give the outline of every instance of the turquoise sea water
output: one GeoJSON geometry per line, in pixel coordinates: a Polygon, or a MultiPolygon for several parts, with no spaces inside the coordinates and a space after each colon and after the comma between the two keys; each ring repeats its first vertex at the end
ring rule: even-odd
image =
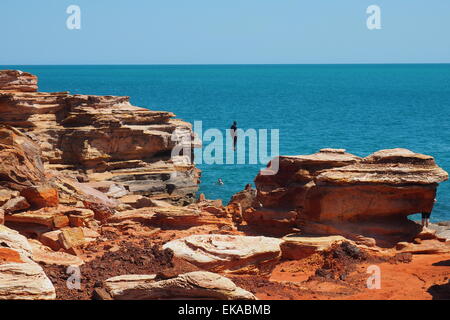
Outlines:
{"type": "MultiPolygon", "coordinates": [[[[210,128],[228,129],[234,119],[242,129],[280,129],[280,153],[284,155],[309,154],[325,147],[344,148],[349,152],[361,156],[365,156],[377,150],[400,147],[434,156],[438,164],[450,172],[450,64],[437,65],[255,65],[149,66],[1,66],[1,68],[16,68],[39,75],[39,86],[41,91],[69,91],[74,93],[130,96],[132,104],[152,109],[173,111],[180,118],[191,122],[203,120],[203,130],[210,128]]],[[[261,165],[199,165],[203,169],[201,191],[209,198],[220,198],[227,202],[232,194],[242,189],[246,183],[252,182],[261,165]],[[220,186],[214,183],[220,176],[226,184],[220,186]]],[[[433,212],[432,220],[450,220],[450,182],[444,182],[438,189],[438,201],[433,212]]]]}

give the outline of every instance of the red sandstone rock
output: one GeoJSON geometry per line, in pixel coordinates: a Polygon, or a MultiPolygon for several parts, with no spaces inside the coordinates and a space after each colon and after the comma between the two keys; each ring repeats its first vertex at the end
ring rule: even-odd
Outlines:
{"type": "Polygon", "coordinates": [[[70,226],[75,227],[81,227],[86,226],[86,224],[85,220],[82,216],[74,215],[69,215],[69,222],[70,226]]]}
{"type": "Polygon", "coordinates": [[[10,199],[4,205],[0,207],[3,211],[9,214],[27,209],[31,206],[30,205],[24,197],[21,196],[10,199]]]}
{"type": "Polygon", "coordinates": [[[21,194],[17,191],[6,189],[0,189],[0,207],[4,205],[7,201],[11,199],[19,196],[21,194]]]}
{"type": "Polygon", "coordinates": [[[146,207],[153,207],[154,205],[151,199],[147,197],[140,195],[128,195],[121,197],[119,200],[123,203],[131,207],[131,208],[138,209],[146,207]]]}
{"type": "Polygon", "coordinates": [[[252,189],[253,190],[244,190],[233,195],[228,205],[236,204],[240,204],[241,207],[243,211],[253,207],[258,207],[258,203],[256,201],[256,190],[252,189]]]}
{"type": "MultiPolygon", "coordinates": [[[[76,227],[74,228],[64,228],[57,231],[58,240],[60,247],[71,253],[78,252],[76,249],[81,246],[96,239],[100,235],[96,232],[88,228],[76,227]],[[75,250],[69,250],[73,248],[75,250]]],[[[53,240],[55,235],[53,233],[51,236],[47,234],[47,237],[53,240]]],[[[49,242],[52,246],[57,247],[57,245],[53,243],[49,242]]]]}
{"type": "Polygon", "coordinates": [[[283,258],[287,259],[296,260],[302,259],[315,253],[318,252],[329,249],[332,245],[348,240],[341,236],[312,237],[307,237],[300,235],[295,234],[291,234],[284,237],[283,238],[284,241],[280,245],[282,253],[283,258]]]}
{"type": "Polygon", "coordinates": [[[194,226],[207,225],[211,224],[221,226],[230,225],[232,224],[230,220],[221,218],[221,217],[209,212],[191,208],[183,208],[174,207],[170,208],[156,208],[153,210],[155,213],[151,219],[150,224],[158,226],[168,228],[173,228],[177,229],[179,228],[186,229],[194,226]]]}
{"type": "Polygon", "coordinates": [[[104,283],[107,292],[114,300],[138,300],[161,299],[186,299],[190,300],[195,299],[234,300],[256,300],[255,296],[249,292],[237,286],[230,280],[220,275],[209,272],[199,271],[187,273],[169,279],[159,279],[154,275],[127,275],[119,276],[107,279],[104,283]]]}
{"type": "Polygon", "coordinates": [[[58,216],[54,217],[53,222],[54,228],[56,228],[58,229],[66,227],[70,225],[70,221],[68,217],[64,215],[60,215],[62,216],[58,216]]]}
{"type": "Polygon", "coordinates": [[[110,217],[114,215],[114,211],[109,207],[101,203],[90,202],[88,201],[84,201],[83,203],[86,208],[92,210],[94,213],[94,218],[99,221],[103,223],[104,222],[110,217]]]}
{"type": "Polygon", "coordinates": [[[44,170],[40,155],[40,149],[33,141],[23,134],[13,128],[0,126],[0,164],[0,185],[13,190],[21,190],[27,187],[40,184],[45,181],[44,170]]]}
{"type": "MultiPolygon", "coordinates": [[[[43,153],[44,160],[49,162],[49,167],[64,170],[76,174],[78,169],[88,170],[86,177],[92,182],[102,182],[106,180],[122,185],[133,194],[138,194],[165,199],[182,204],[193,202],[197,190],[198,178],[198,171],[193,164],[174,164],[171,160],[171,152],[177,141],[171,138],[180,130],[192,136],[191,124],[173,118],[173,114],[169,112],[149,110],[131,105],[128,97],[80,95],[72,95],[66,92],[48,93],[27,91],[36,91],[36,77],[29,74],[15,71],[0,71],[0,124],[6,124],[31,133],[37,138],[43,153]]],[[[124,195],[124,190],[111,190],[111,196],[124,195]]]]}
{"type": "Polygon", "coordinates": [[[58,192],[55,188],[43,185],[35,186],[26,188],[21,191],[21,195],[25,197],[27,200],[34,208],[57,207],[59,203],[58,192]]]}
{"type": "Polygon", "coordinates": [[[44,245],[50,247],[52,250],[57,251],[61,248],[61,245],[59,239],[60,230],[57,230],[53,231],[44,233],[39,237],[39,241],[44,245]]]}
{"type": "Polygon", "coordinates": [[[167,243],[162,247],[165,249],[171,249],[174,253],[175,257],[184,259],[193,264],[202,268],[216,272],[239,273],[252,273],[265,274],[271,270],[281,257],[281,253],[280,244],[284,241],[276,238],[221,235],[193,235],[188,237],[171,241],[167,243]]]}
{"type": "Polygon", "coordinates": [[[406,242],[401,242],[397,243],[396,248],[399,252],[405,253],[420,254],[446,254],[450,253],[450,242],[446,243],[434,240],[424,240],[419,243],[415,243],[417,244],[406,242]]]}
{"type": "Polygon", "coordinates": [[[32,248],[32,259],[36,262],[43,263],[47,265],[73,266],[79,266],[84,263],[82,259],[76,256],[63,252],[56,252],[52,250],[55,250],[42,244],[36,240],[28,240],[32,248]]]}
{"type": "Polygon", "coordinates": [[[255,208],[255,212],[244,217],[250,224],[269,225],[273,222],[284,222],[286,226],[292,227],[299,226],[303,233],[316,234],[339,234],[357,241],[362,235],[366,240],[373,237],[385,244],[412,239],[420,231],[420,227],[406,218],[409,214],[432,211],[438,182],[448,179],[448,174],[436,165],[432,156],[417,154],[405,149],[396,149],[379,151],[365,158],[360,158],[344,152],[343,150],[325,149],[313,155],[280,157],[280,165],[278,173],[274,175],[258,175],[255,180],[258,191],[257,198],[264,208],[255,208]]]}
{"type": "Polygon", "coordinates": [[[181,229],[188,229],[192,227],[204,225],[231,226],[232,224],[231,220],[217,216],[206,211],[204,211],[190,207],[180,207],[173,206],[169,207],[154,207],[144,208],[120,212],[108,218],[108,223],[117,223],[129,220],[149,225],[166,228],[181,229]]]}
{"type": "Polygon", "coordinates": [[[59,241],[61,244],[62,248],[66,249],[66,250],[80,245],[84,243],[85,243],[85,238],[84,234],[83,229],[79,228],[70,228],[66,229],[62,229],[58,236],[59,237],[59,241]]]}
{"type": "Polygon", "coordinates": [[[35,92],[37,89],[37,77],[29,73],[16,70],[0,70],[0,90],[4,91],[8,91],[17,92],[15,91],[24,92],[35,92]]]}
{"type": "Polygon", "coordinates": [[[71,217],[76,217],[78,225],[79,224],[87,225],[88,221],[93,220],[94,214],[90,209],[68,207],[60,205],[61,206],[43,208],[38,210],[21,212],[12,215],[8,215],[5,217],[6,221],[14,223],[18,226],[23,225],[26,230],[28,224],[35,225],[39,225],[47,227],[49,229],[60,228],[67,225],[71,221],[71,217]]]}
{"type": "Polygon", "coordinates": [[[55,299],[56,295],[55,290],[52,284],[45,274],[43,270],[38,264],[31,260],[32,254],[32,250],[26,238],[17,232],[0,224],[0,300],[7,300],[16,299],[25,300],[48,299],[55,299]]]}

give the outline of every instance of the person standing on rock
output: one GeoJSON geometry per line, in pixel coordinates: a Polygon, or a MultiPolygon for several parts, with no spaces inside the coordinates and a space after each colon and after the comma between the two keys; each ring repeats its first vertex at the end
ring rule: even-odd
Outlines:
{"type": "Polygon", "coordinates": [[[428,228],[429,224],[429,220],[431,215],[431,212],[422,212],[422,226],[428,228]]]}
{"type": "Polygon", "coordinates": [[[230,128],[230,133],[233,139],[233,151],[236,151],[237,139],[237,123],[238,122],[234,121],[232,126],[230,128]]]}
{"type": "MultiPolygon", "coordinates": [[[[429,224],[429,222],[431,214],[431,210],[428,212],[422,212],[422,226],[428,228],[429,224]]],[[[434,199],[434,203],[438,202],[436,201],[438,200],[434,199]]]]}

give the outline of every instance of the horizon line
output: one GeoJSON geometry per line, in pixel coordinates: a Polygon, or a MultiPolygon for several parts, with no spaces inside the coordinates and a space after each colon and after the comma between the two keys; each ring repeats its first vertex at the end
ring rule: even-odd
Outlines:
{"type": "Polygon", "coordinates": [[[0,64],[0,66],[246,66],[250,65],[257,66],[272,66],[277,65],[281,66],[286,65],[351,65],[439,65],[450,64],[450,62],[366,62],[358,62],[354,63],[166,63],[156,64],[148,63],[150,64],[142,63],[128,63],[104,64],[100,63],[74,64],[0,64]]]}

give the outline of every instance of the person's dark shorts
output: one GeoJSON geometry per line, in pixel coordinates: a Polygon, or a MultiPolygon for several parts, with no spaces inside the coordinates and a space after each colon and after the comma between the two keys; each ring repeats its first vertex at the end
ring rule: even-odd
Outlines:
{"type": "Polygon", "coordinates": [[[422,219],[429,219],[431,215],[431,213],[422,213],[422,219]]]}

